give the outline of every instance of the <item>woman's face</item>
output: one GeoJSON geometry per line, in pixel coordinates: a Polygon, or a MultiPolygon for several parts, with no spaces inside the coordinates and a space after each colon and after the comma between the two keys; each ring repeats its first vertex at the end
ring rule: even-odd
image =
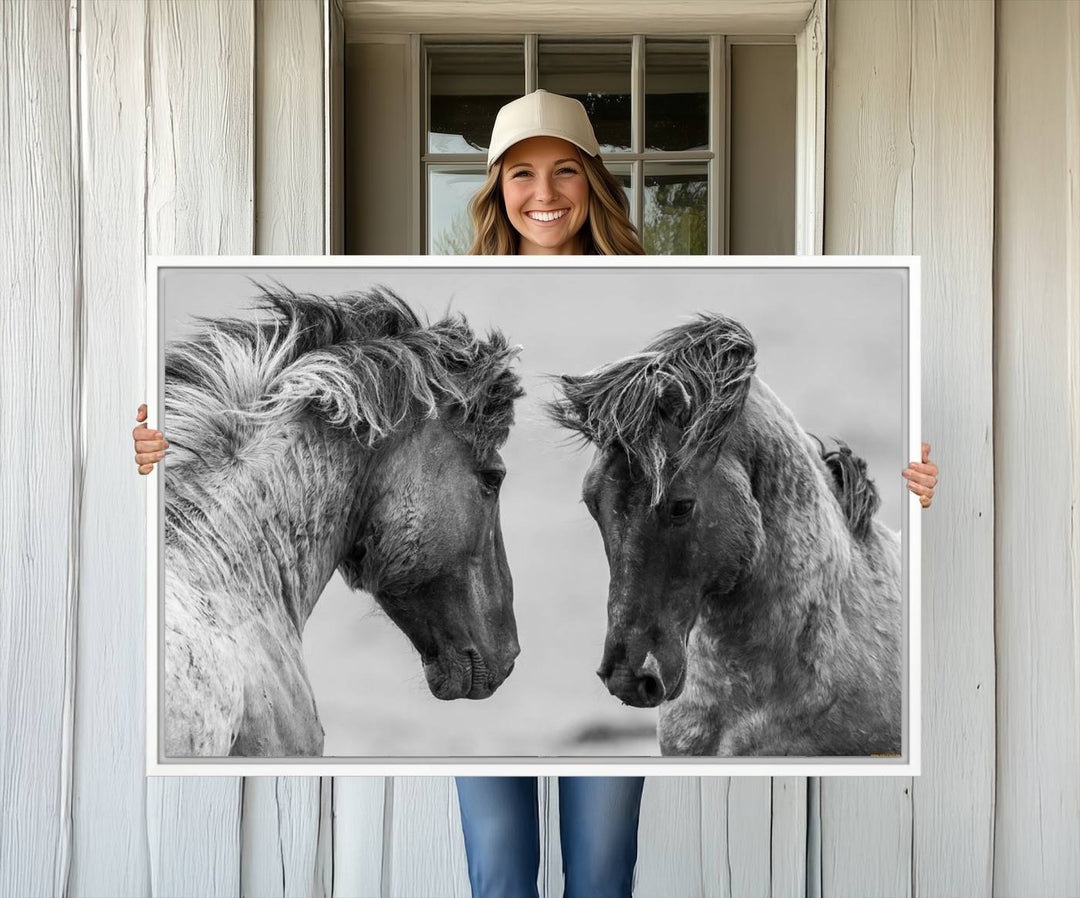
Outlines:
{"type": "Polygon", "coordinates": [[[560,254],[579,254],[581,245],[579,234],[588,216],[589,187],[578,148],[563,139],[545,136],[528,138],[510,147],[503,156],[500,180],[503,199],[509,220],[520,236],[519,253],[523,255],[560,254]]]}

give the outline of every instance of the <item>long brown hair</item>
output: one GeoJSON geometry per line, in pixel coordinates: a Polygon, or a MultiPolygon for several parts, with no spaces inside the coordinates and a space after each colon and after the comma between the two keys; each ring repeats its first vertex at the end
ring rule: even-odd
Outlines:
{"type": "MultiPolygon", "coordinates": [[[[636,227],[629,219],[629,202],[620,183],[603,164],[600,157],[578,153],[590,189],[587,221],[579,233],[583,241],[583,254],[608,255],[645,255],[636,227]]],[[[468,208],[473,226],[474,239],[469,251],[469,255],[517,255],[520,237],[507,216],[501,190],[502,158],[498,163],[492,166],[484,183],[470,201],[468,208]]]]}

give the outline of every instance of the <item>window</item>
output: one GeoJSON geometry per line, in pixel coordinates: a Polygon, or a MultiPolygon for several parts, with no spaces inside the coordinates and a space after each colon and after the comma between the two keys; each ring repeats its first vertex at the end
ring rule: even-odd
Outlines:
{"type": "Polygon", "coordinates": [[[645,36],[576,38],[529,36],[468,42],[426,39],[422,49],[422,106],[425,116],[420,164],[422,169],[424,248],[430,254],[466,253],[472,233],[465,204],[485,178],[487,143],[497,110],[506,102],[538,87],[577,98],[583,103],[594,126],[605,164],[624,184],[631,206],[631,217],[641,231],[646,250],[652,254],[725,252],[726,141],[727,67],[724,37],[653,38],[645,36]]]}

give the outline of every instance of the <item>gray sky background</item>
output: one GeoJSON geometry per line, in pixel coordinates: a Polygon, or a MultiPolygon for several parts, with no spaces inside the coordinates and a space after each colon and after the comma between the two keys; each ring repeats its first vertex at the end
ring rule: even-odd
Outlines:
{"type": "Polygon", "coordinates": [[[897,530],[905,496],[900,472],[906,463],[902,422],[903,333],[907,274],[900,269],[527,269],[176,269],[161,272],[161,290],[166,341],[183,337],[197,327],[191,316],[247,316],[256,291],[248,278],[279,281],[298,292],[336,293],[385,284],[433,320],[449,310],[464,313],[476,330],[498,327],[523,348],[520,369],[527,395],[517,406],[517,422],[503,453],[509,472],[501,497],[504,537],[515,586],[515,607],[522,650],[513,674],[491,699],[442,703],[428,693],[415,651],[366,594],[351,593],[336,574],[309,621],[304,637],[305,655],[326,735],[327,756],[417,756],[656,755],[655,712],[626,708],[608,694],[595,674],[604,637],[607,572],[599,533],[580,500],[580,482],[591,457],[543,419],[539,404],[554,394],[546,374],[579,373],[639,350],[658,333],[700,311],[719,311],[745,323],[757,342],[758,374],[791,409],[804,428],[824,439],[839,437],[866,459],[883,501],[878,519],[897,530]]]}

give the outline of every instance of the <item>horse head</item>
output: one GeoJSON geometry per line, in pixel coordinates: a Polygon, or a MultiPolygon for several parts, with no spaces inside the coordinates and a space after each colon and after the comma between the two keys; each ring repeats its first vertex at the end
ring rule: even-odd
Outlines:
{"type": "Polygon", "coordinates": [[[687,640],[706,602],[722,602],[758,557],[764,537],[760,512],[752,491],[748,444],[738,427],[754,373],[754,342],[742,325],[721,316],[703,316],[693,322],[664,333],[642,353],[608,365],[584,376],[561,378],[560,397],[548,407],[554,419],[596,446],[596,454],[583,482],[583,500],[600,529],[610,569],[607,636],[598,674],[612,694],[631,706],[651,707],[679,696],[685,683],[687,640]]]}
{"type": "Polygon", "coordinates": [[[486,698],[509,676],[519,651],[513,605],[513,588],[501,531],[498,494],[507,471],[498,450],[506,440],[513,418],[513,403],[523,392],[511,366],[517,353],[498,332],[478,340],[460,317],[433,324],[409,339],[411,359],[419,358],[422,369],[414,374],[402,367],[407,357],[395,359],[395,376],[382,382],[383,394],[403,390],[414,398],[401,426],[388,426],[359,485],[352,541],[339,568],[351,586],[367,589],[419,652],[428,686],[437,699],[486,698]]]}

